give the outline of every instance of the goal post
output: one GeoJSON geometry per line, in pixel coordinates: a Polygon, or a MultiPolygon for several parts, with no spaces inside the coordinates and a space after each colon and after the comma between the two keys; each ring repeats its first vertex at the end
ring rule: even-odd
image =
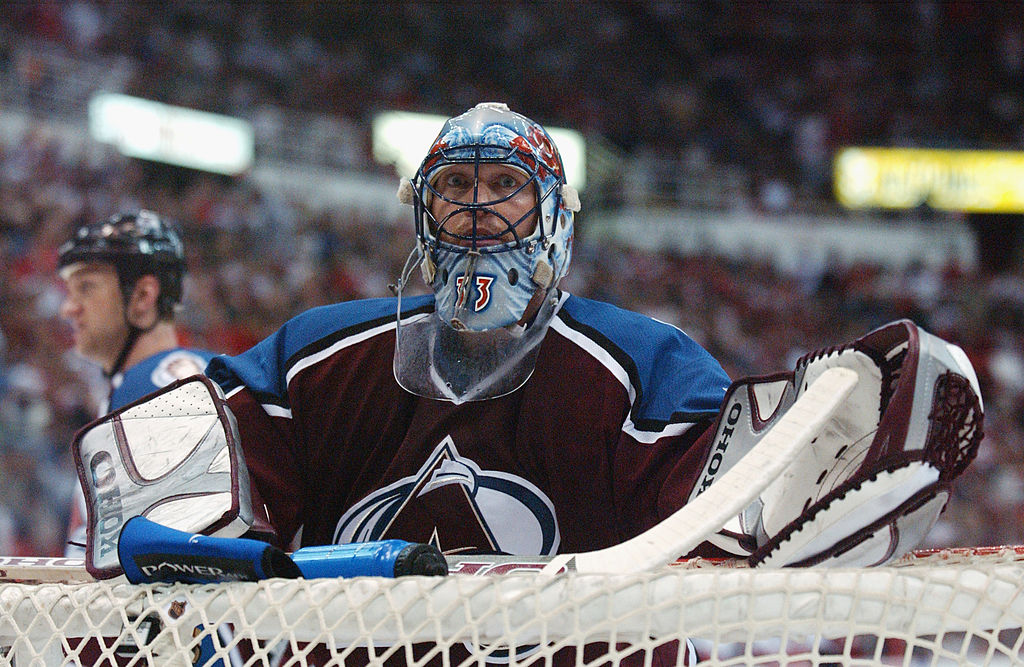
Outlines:
{"type": "MultiPolygon", "coordinates": [[[[208,585],[135,585],[105,582],[0,585],[0,665],[94,664],[190,665],[199,642],[225,623],[234,629],[226,641],[215,637],[216,652],[228,665],[381,664],[483,665],[489,664],[655,665],[658,647],[692,639],[702,665],[1024,664],[1024,559],[1019,548],[918,553],[893,566],[867,569],[751,569],[690,562],[645,573],[613,575],[568,573],[552,576],[513,572],[498,576],[471,576],[284,580],[208,585]]],[[[693,658],[676,651],[678,665],[693,658]]]]}

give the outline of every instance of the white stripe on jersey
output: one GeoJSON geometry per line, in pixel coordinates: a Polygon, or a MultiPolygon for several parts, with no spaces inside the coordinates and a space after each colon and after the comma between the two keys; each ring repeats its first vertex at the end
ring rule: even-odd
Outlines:
{"type": "Polygon", "coordinates": [[[325,349],[299,360],[286,374],[286,385],[290,383],[293,377],[299,372],[331,356],[340,350],[378,335],[396,327],[396,321],[391,321],[385,324],[342,339],[325,349]]]}
{"type": "MultiPolygon", "coordinates": [[[[331,356],[338,351],[347,347],[358,343],[395,328],[396,322],[390,322],[342,339],[325,349],[299,360],[286,374],[286,386],[290,383],[293,377],[299,372],[331,356]]],[[[268,415],[273,417],[292,418],[292,410],[273,404],[261,404],[261,406],[268,415]]],[[[229,398],[245,387],[241,386],[228,393],[227,397],[229,398]]]]}
{"type": "MultiPolygon", "coordinates": [[[[292,418],[291,410],[272,404],[261,404],[261,406],[268,415],[274,417],[292,418]]],[[[225,394],[225,399],[229,399],[242,390],[248,388],[244,385],[240,385],[225,394]]]]}
{"type": "MultiPolygon", "coordinates": [[[[577,345],[601,363],[622,385],[626,389],[631,407],[636,403],[636,389],[632,384],[626,371],[608,351],[587,336],[571,328],[556,316],[552,321],[551,328],[577,345]]],[[[649,431],[639,430],[629,415],[623,425],[622,431],[640,443],[651,444],[664,437],[677,436],[684,433],[692,427],[692,423],[668,423],[659,431],[649,431]]]]}

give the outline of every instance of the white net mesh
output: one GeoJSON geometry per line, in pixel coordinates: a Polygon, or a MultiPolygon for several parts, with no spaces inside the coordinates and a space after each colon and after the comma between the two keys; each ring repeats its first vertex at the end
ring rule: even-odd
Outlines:
{"type": "Polygon", "coordinates": [[[225,665],[387,664],[460,665],[488,663],[606,665],[690,664],[694,659],[710,665],[907,665],[1024,664],[1024,564],[1017,548],[989,552],[941,552],[907,560],[897,567],[832,570],[757,570],[722,567],[673,567],[641,575],[477,576],[284,580],[199,586],[106,584],[0,584],[0,642],[7,665],[79,664],[192,664],[204,638],[225,665]],[[676,648],[685,639],[692,640],[697,652],[676,648]],[[216,628],[227,624],[233,632],[219,634],[216,628]]]}

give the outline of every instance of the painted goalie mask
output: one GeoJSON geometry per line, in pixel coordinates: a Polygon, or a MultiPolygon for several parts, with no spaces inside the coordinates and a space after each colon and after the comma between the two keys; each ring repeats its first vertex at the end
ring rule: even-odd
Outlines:
{"type": "Polygon", "coordinates": [[[563,165],[553,142],[543,127],[499,103],[483,103],[446,122],[414,177],[401,183],[398,199],[413,206],[417,244],[399,282],[398,342],[396,346],[395,375],[401,386],[416,394],[458,402],[496,397],[516,390],[530,377],[541,339],[557,306],[554,287],[567,271],[571,257],[574,212],[580,208],[578,194],[566,182],[563,165]],[[405,317],[401,311],[401,292],[416,264],[436,297],[434,313],[405,317]]]}

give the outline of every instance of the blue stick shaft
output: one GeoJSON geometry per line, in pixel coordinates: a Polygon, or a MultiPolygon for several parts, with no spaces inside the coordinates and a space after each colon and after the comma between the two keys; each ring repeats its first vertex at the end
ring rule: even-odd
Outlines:
{"type": "Polygon", "coordinates": [[[410,575],[444,575],[448,573],[446,559],[435,547],[393,539],[371,542],[309,547],[300,548],[291,555],[305,578],[372,576],[391,577],[410,575]]]}

